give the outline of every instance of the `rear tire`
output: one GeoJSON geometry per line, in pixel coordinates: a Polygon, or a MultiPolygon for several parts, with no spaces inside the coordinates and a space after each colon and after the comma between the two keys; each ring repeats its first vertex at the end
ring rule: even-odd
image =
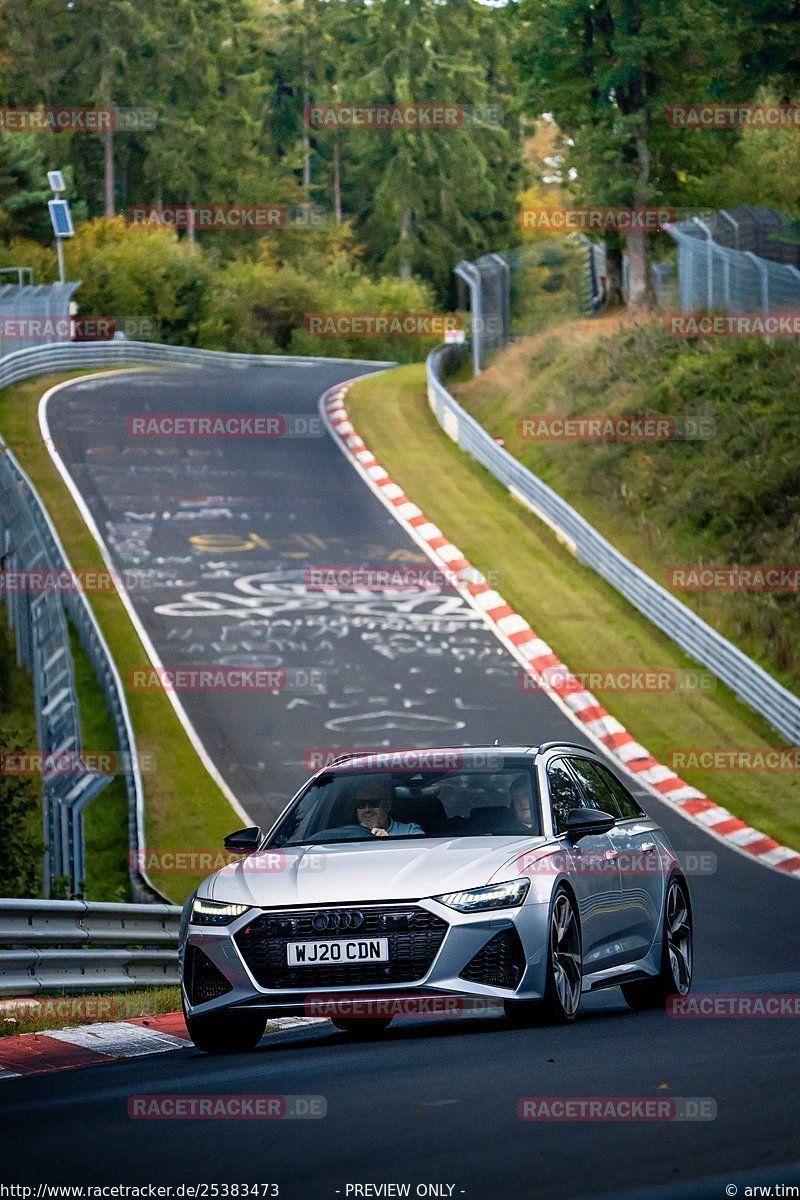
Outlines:
{"type": "Polygon", "coordinates": [[[673,875],[668,884],[665,905],[661,962],[659,974],[649,979],[622,986],[623,996],[630,1007],[636,1011],[665,1008],[670,996],[686,996],[691,988],[693,955],[693,927],[691,909],[687,885],[681,877],[673,875]]]}
{"type": "Polygon", "coordinates": [[[540,1001],[510,1000],[504,1002],[505,1016],[510,1025],[515,1028],[555,1024],[568,1024],[574,1021],[580,1002],[582,986],[582,953],[579,917],[575,901],[566,887],[560,885],[554,896],[549,925],[547,967],[544,996],[540,1001]]]}
{"type": "Polygon", "coordinates": [[[266,1024],[265,1018],[258,1013],[223,1011],[196,1016],[185,1016],[186,1023],[190,1038],[197,1049],[208,1054],[227,1054],[247,1052],[255,1048],[263,1035],[266,1024]]]}
{"type": "Polygon", "coordinates": [[[353,1018],[338,1017],[330,1018],[333,1024],[337,1029],[361,1040],[373,1040],[381,1036],[389,1027],[393,1018],[376,1018],[372,1017],[364,1018],[353,1018]]]}

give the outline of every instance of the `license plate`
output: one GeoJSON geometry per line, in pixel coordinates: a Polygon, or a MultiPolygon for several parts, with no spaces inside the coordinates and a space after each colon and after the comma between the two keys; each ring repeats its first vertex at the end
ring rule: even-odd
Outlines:
{"type": "Polygon", "coordinates": [[[389,938],[363,938],[361,939],[329,939],[317,941],[290,942],[287,946],[287,966],[316,966],[334,963],[341,965],[389,961],[389,938]]]}

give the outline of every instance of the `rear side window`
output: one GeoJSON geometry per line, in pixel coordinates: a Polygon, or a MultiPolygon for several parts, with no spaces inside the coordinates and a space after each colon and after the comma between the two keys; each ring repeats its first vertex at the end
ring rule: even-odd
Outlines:
{"type": "Polygon", "coordinates": [[[620,815],[620,819],[631,819],[646,816],[644,811],[633,797],[611,771],[600,764],[592,764],[608,785],[612,793],[620,815]]]}

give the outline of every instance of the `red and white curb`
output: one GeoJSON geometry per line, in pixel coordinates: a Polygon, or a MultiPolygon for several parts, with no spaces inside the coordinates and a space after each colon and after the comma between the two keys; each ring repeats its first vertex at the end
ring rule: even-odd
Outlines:
{"type": "Polygon", "coordinates": [[[545,690],[566,715],[596,743],[618,760],[622,768],[661,799],[669,802],[677,811],[732,848],[773,869],[800,879],[800,854],[751,827],[678,776],[673,770],[657,760],[587,691],[520,614],[516,612],[446,536],[425,515],[377,461],[353,426],[343,399],[354,380],[331,389],[320,399],[321,413],[336,442],[371,489],[436,565],[447,572],[456,589],[481,616],[506,648],[536,680],[538,689],[545,690]]]}
{"type": "MultiPolygon", "coordinates": [[[[0,1080],[36,1075],[189,1048],[192,1044],[181,1011],[167,1014],[118,1022],[106,1022],[0,1038],[0,1080]]],[[[329,1024],[327,1018],[280,1017],[268,1020],[268,1026],[280,1032],[299,1027],[322,1023],[329,1024]]]]}

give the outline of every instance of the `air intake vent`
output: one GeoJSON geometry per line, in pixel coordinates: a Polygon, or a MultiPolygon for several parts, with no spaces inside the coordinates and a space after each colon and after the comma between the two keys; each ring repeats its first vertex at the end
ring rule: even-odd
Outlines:
{"type": "Polygon", "coordinates": [[[511,927],[494,935],[473,958],[459,976],[469,982],[501,988],[516,989],[522,977],[525,967],[525,956],[516,928],[511,927]]]}
{"type": "Polygon", "coordinates": [[[217,998],[231,991],[233,987],[203,951],[190,944],[186,946],[184,969],[186,989],[191,1004],[198,1005],[217,998]]]}

